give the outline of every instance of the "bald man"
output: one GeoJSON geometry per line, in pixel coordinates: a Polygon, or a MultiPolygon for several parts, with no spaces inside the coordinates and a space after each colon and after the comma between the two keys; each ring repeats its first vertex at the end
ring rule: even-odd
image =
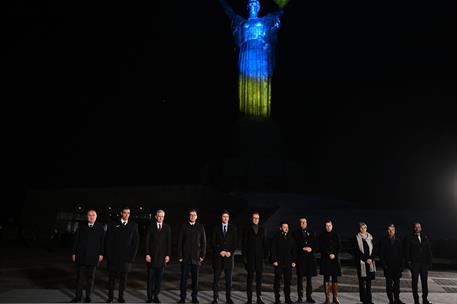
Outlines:
{"type": "Polygon", "coordinates": [[[94,286],[96,267],[103,261],[104,255],[104,239],[105,233],[103,225],[96,222],[97,214],[95,210],[89,210],[87,213],[87,222],[84,223],[77,229],[72,251],[72,261],[77,265],[77,276],[76,295],[71,302],[73,303],[80,302],[82,298],[83,281],[85,277],[86,284],[85,288],[86,292],[85,303],[91,302],[91,296],[94,286]]]}

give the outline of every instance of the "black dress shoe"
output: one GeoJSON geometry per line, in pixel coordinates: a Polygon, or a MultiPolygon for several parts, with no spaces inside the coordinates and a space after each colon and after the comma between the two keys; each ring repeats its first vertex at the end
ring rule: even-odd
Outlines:
{"type": "Polygon", "coordinates": [[[431,302],[426,299],[424,301],[423,299],[423,304],[433,304],[431,302]]]}
{"type": "Polygon", "coordinates": [[[281,303],[280,299],[275,299],[275,300],[274,304],[281,304],[281,303]]]}
{"type": "Polygon", "coordinates": [[[309,296],[306,300],[307,303],[316,303],[316,301],[310,297],[309,296]]]}
{"type": "Polygon", "coordinates": [[[81,298],[80,297],[76,297],[74,298],[69,302],[72,303],[76,303],[81,302],[81,298]]]}
{"type": "Polygon", "coordinates": [[[146,303],[153,303],[153,299],[152,298],[148,298],[146,301],[146,303]]]}
{"type": "Polygon", "coordinates": [[[257,297],[257,299],[256,304],[265,304],[261,298],[262,297],[257,297]]]}
{"type": "Polygon", "coordinates": [[[191,302],[191,303],[195,304],[199,304],[199,302],[197,298],[193,298],[191,302]]]}
{"type": "Polygon", "coordinates": [[[393,303],[396,304],[406,304],[403,302],[399,299],[400,300],[397,300],[393,303]]]}
{"type": "Polygon", "coordinates": [[[234,304],[233,300],[230,298],[229,297],[226,301],[226,304],[234,304]]]}
{"type": "Polygon", "coordinates": [[[85,299],[85,303],[91,303],[92,302],[90,297],[86,297],[85,299]]]}
{"type": "Polygon", "coordinates": [[[292,300],[290,299],[286,299],[285,302],[285,304],[293,304],[292,300]]]}
{"type": "Polygon", "coordinates": [[[160,303],[160,301],[158,297],[157,296],[153,298],[153,303],[160,303]]]}
{"type": "Polygon", "coordinates": [[[125,303],[125,299],[123,297],[119,297],[118,300],[119,303],[125,303]]]}
{"type": "Polygon", "coordinates": [[[302,298],[299,297],[295,303],[303,303],[303,302],[302,298]]]}
{"type": "Polygon", "coordinates": [[[181,304],[185,303],[185,299],[182,298],[176,303],[181,304]]]}
{"type": "Polygon", "coordinates": [[[111,297],[109,297],[106,301],[105,303],[113,303],[113,298],[111,297]]]}
{"type": "Polygon", "coordinates": [[[213,299],[212,304],[218,304],[218,299],[213,299]]]}

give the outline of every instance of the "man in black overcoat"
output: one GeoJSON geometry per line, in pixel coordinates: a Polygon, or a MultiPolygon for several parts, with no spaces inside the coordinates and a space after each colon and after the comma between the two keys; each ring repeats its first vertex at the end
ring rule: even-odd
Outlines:
{"type": "Polygon", "coordinates": [[[87,213],[87,222],[82,223],[77,230],[76,233],[72,251],[72,260],[77,266],[77,277],[76,296],[71,302],[73,303],[80,302],[82,298],[83,279],[85,275],[86,284],[85,288],[86,292],[85,302],[91,302],[91,296],[94,286],[96,267],[103,261],[104,255],[104,243],[105,231],[103,225],[96,222],[97,214],[95,210],[89,210],[87,213]]]}
{"type": "Polygon", "coordinates": [[[263,271],[263,262],[268,254],[265,229],[259,225],[260,217],[259,212],[251,212],[251,224],[244,230],[242,240],[242,252],[243,260],[247,273],[246,287],[247,297],[247,304],[252,304],[252,289],[254,274],[256,275],[256,288],[257,304],[264,304],[261,298],[262,281],[263,271]]]}
{"type": "Polygon", "coordinates": [[[121,216],[120,220],[117,220],[109,226],[106,235],[105,250],[107,261],[107,266],[109,274],[108,295],[107,303],[113,302],[115,280],[118,275],[119,277],[119,291],[118,302],[122,303],[126,302],[123,296],[126,286],[127,274],[131,269],[131,264],[134,260],[138,251],[139,239],[138,225],[129,219],[130,215],[130,207],[124,207],[121,212],[121,216]]]}
{"type": "Polygon", "coordinates": [[[317,271],[316,262],[314,254],[316,246],[316,239],[314,234],[308,227],[307,219],[304,216],[299,219],[299,227],[294,231],[293,236],[295,242],[297,253],[297,265],[296,269],[297,277],[297,288],[298,298],[297,302],[300,303],[303,301],[303,278],[306,277],[306,302],[311,303],[316,303],[312,298],[312,277],[317,275],[317,271]]]}
{"type": "Polygon", "coordinates": [[[428,271],[432,264],[432,255],[430,242],[427,236],[422,233],[421,223],[414,223],[414,231],[412,235],[406,239],[404,248],[407,263],[411,270],[412,288],[414,303],[419,304],[418,285],[418,279],[420,275],[422,289],[422,294],[423,304],[430,304],[427,298],[428,296],[428,271]]]}
{"type": "Polygon", "coordinates": [[[232,276],[232,272],[234,265],[234,255],[237,245],[237,228],[233,225],[229,223],[229,212],[225,210],[221,214],[221,224],[217,225],[213,230],[211,243],[212,251],[212,264],[214,276],[213,279],[213,304],[217,304],[218,300],[219,282],[222,271],[224,271],[225,276],[226,304],[233,304],[231,297],[232,276]]]}
{"type": "Polygon", "coordinates": [[[158,296],[159,294],[165,266],[170,261],[171,251],[171,230],[170,226],[164,223],[165,212],[162,210],[156,210],[155,220],[151,223],[147,229],[147,233],[145,243],[145,258],[147,265],[148,274],[147,289],[147,303],[160,303],[158,296]]]}
{"type": "Polygon", "coordinates": [[[178,303],[185,303],[186,298],[187,280],[190,271],[191,274],[192,282],[192,303],[199,303],[198,298],[198,277],[201,264],[205,258],[206,254],[206,234],[203,225],[197,222],[197,212],[194,208],[189,211],[189,220],[183,224],[180,230],[178,240],[178,253],[177,251],[178,260],[181,264],[180,296],[180,299],[178,303]]]}
{"type": "Polygon", "coordinates": [[[274,269],[274,286],[275,304],[280,304],[280,283],[283,276],[284,280],[284,288],[285,304],[291,304],[292,302],[290,296],[290,288],[292,272],[292,268],[295,268],[296,264],[296,253],[295,242],[288,232],[289,232],[289,227],[288,223],[281,223],[280,228],[280,232],[272,239],[271,254],[271,259],[274,269]]]}
{"type": "Polygon", "coordinates": [[[384,270],[384,274],[386,281],[386,291],[389,302],[389,304],[405,304],[400,299],[400,279],[402,275],[404,261],[403,246],[402,242],[396,234],[395,225],[390,223],[387,227],[387,236],[381,240],[379,244],[379,258],[384,270]]]}

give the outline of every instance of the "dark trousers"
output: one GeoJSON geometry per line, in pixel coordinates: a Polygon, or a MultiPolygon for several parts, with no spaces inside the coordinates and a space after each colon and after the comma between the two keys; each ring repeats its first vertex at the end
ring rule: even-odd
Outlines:
{"type": "Polygon", "coordinates": [[[290,302],[290,288],[292,273],[291,267],[279,266],[274,268],[274,289],[275,299],[278,300],[280,299],[280,283],[283,276],[284,282],[284,294],[285,300],[286,302],[290,302]]]}
{"type": "Polygon", "coordinates": [[[422,296],[423,300],[426,300],[428,296],[428,265],[424,263],[413,263],[411,266],[412,288],[413,296],[415,303],[419,303],[418,286],[418,279],[420,275],[422,290],[422,296]]]}
{"type": "Polygon", "coordinates": [[[399,301],[400,287],[400,278],[398,277],[386,277],[386,292],[390,303],[398,302],[399,301]]]}
{"type": "Polygon", "coordinates": [[[214,273],[213,280],[213,298],[218,300],[219,282],[222,271],[224,271],[225,279],[226,300],[231,298],[232,277],[232,268],[227,268],[225,269],[213,269],[214,273]]]}
{"type": "Polygon", "coordinates": [[[121,299],[126,288],[127,274],[126,272],[118,272],[110,271],[109,273],[108,292],[108,296],[109,298],[113,298],[115,285],[115,281],[117,276],[119,276],[119,296],[121,299]]]}
{"type": "Polygon", "coordinates": [[[248,301],[252,301],[252,288],[254,276],[254,272],[255,273],[256,283],[256,296],[259,297],[261,296],[262,282],[263,270],[248,270],[247,277],[246,285],[247,297],[248,301]]]}
{"type": "Polygon", "coordinates": [[[297,269],[297,290],[298,296],[301,300],[303,297],[303,280],[305,276],[306,278],[306,298],[310,298],[312,293],[312,277],[310,276],[306,276],[303,274],[297,269]]]}
{"type": "Polygon", "coordinates": [[[148,272],[147,289],[147,298],[150,299],[157,297],[160,291],[161,284],[163,277],[164,269],[163,265],[162,267],[147,267],[148,272]]]}
{"type": "Polygon", "coordinates": [[[358,276],[359,286],[359,291],[360,301],[363,303],[371,303],[372,301],[371,281],[371,279],[370,278],[362,277],[358,276]]]}
{"type": "Polygon", "coordinates": [[[200,266],[199,265],[189,264],[182,264],[181,267],[181,271],[180,292],[180,298],[185,300],[186,298],[187,281],[189,273],[190,272],[191,273],[192,285],[192,299],[197,299],[198,291],[198,279],[200,266]]]}
{"type": "Polygon", "coordinates": [[[78,265],[77,268],[77,276],[76,293],[76,297],[81,298],[82,298],[83,283],[85,280],[85,283],[86,297],[90,297],[94,287],[94,281],[95,277],[96,267],[95,265],[78,265]]]}

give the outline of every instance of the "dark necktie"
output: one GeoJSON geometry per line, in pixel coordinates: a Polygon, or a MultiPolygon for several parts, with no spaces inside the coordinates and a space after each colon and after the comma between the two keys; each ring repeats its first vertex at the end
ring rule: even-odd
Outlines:
{"type": "Polygon", "coordinates": [[[227,230],[227,225],[224,225],[223,228],[223,233],[225,237],[227,230]]]}
{"type": "Polygon", "coordinates": [[[158,226],[158,231],[161,231],[162,227],[162,225],[160,223],[158,226]]]}

